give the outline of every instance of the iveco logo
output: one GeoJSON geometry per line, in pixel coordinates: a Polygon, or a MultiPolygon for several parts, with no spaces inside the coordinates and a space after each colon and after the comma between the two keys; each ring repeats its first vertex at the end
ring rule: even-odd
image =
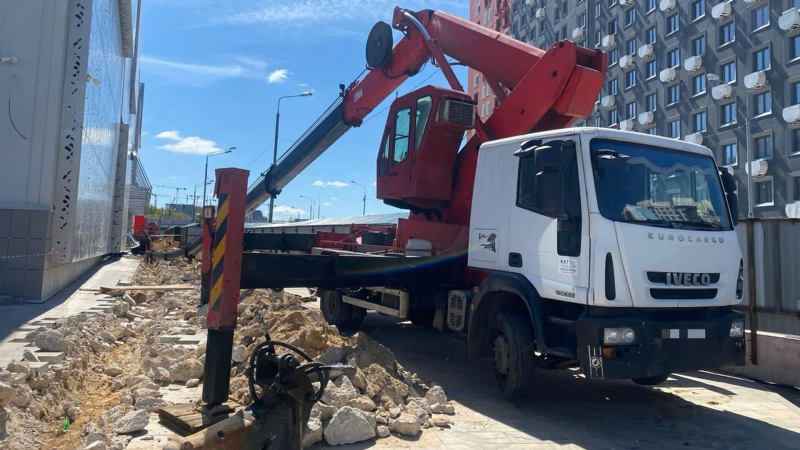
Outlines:
{"type": "Polygon", "coordinates": [[[708,286],[710,283],[710,274],[706,273],[672,273],[668,272],[666,275],[665,285],[697,286],[708,286]]]}
{"type": "Polygon", "coordinates": [[[662,233],[655,233],[649,232],[647,235],[649,239],[654,240],[671,241],[695,243],[723,243],[724,239],[721,237],[711,236],[713,237],[703,236],[696,236],[688,235],[690,236],[677,235],[662,233]]]}

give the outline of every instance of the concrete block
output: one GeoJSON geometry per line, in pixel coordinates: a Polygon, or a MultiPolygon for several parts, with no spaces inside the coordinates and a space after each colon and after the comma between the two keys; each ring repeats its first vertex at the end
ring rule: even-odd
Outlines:
{"type": "Polygon", "coordinates": [[[7,238],[9,237],[11,218],[11,210],[0,210],[0,238],[7,238]]]}
{"type": "Polygon", "coordinates": [[[66,355],[62,352],[55,352],[37,351],[33,353],[39,360],[41,362],[46,362],[54,364],[58,363],[66,359],[66,355]]]}
{"type": "MultiPolygon", "coordinates": [[[[776,333],[758,332],[758,365],[753,365],[748,357],[746,365],[739,367],[728,367],[723,369],[724,372],[741,375],[758,380],[796,387],[800,387],[800,373],[797,369],[800,365],[800,336],[776,333]]],[[[747,354],[750,355],[751,334],[749,329],[746,333],[747,354]]]]}
{"type": "Polygon", "coordinates": [[[158,342],[161,343],[176,343],[181,340],[183,336],[179,335],[162,335],[158,337],[158,342]]]}
{"type": "Polygon", "coordinates": [[[26,269],[43,270],[44,266],[45,256],[42,256],[48,251],[45,247],[45,239],[32,238],[28,240],[27,247],[27,255],[29,255],[26,260],[26,269]]]}
{"type": "Polygon", "coordinates": [[[47,231],[49,223],[50,211],[30,211],[30,221],[29,234],[30,238],[41,239],[46,239],[47,231]]]}
{"type": "Polygon", "coordinates": [[[11,296],[16,297],[23,297],[24,293],[24,270],[18,270],[6,269],[6,279],[4,293],[11,296]]]}
{"type": "Polygon", "coordinates": [[[10,229],[9,236],[13,238],[26,238],[29,236],[30,218],[30,211],[24,210],[12,210],[11,215],[10,229]]]}
{"type": "Polygon", "coordinates": [[[43,278],[43,270],[25,270],[24,293],[24,299],[40,299],[42,295],[42,290],[41,290],[43,278]]]}
{"type": "Polygon", "coordinates": [[[7,261],[7,269],[25,269],[26,265],[27,245],[27,239],[21,238],[10,238],[7,254],[9,258],[7,261]]]}
{"type": "Polygon", "coordinates": [[[41,362],[30,362],[29,365],[32,370],[38,374],[40,374],[44,373],[48,370],[50,366],[50,362],[39,361],[41,362]]]}

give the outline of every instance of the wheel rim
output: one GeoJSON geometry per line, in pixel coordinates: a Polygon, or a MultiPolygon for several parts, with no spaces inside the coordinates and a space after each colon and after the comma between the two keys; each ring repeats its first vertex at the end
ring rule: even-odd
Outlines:
{"type": "Polygon", "coordinates": [[[494,354],[495,368],[501,375],[507,375],[508,373],[509,362],[508,351],[508,344],[504,335],[502,334],[495,339],[493,347],[494,354]]]}
{"type": "Polygon", "coordinates": [[[336,303],[336,293],[335,292],[328,294],[327,299],[325,303],[325,312],[327,312],[329,316],[335,315],[337,306],[336,303]]]}

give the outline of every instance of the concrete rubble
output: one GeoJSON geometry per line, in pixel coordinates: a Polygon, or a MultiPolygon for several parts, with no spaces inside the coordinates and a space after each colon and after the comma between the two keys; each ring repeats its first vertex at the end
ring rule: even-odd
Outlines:
{"type": "MultiPolygon", "coordinates": [[[[134,281],[141,285],[195,284],[198,288],[190,291],[144,292],[113,291],[114,307],[107,313],[60,318],[50,327],[42,327],[30,334],[34,348],[26,351],[23,358],[0,370],[0,448],[21,449],[39,448],[45,445],[60,448],[124,449],[134,436],[141,436],[157,409],[170,405],[162,393],[171,383],[194,388],[203,382],[205,353],[205,307],[198,309],[199,290],[199,262],[176,261],[150,266],[142,263],[134,281]],[[42,362],[38,354],[57,355],[57,363],[42,362]],[[195,336],[194,345],[187,345],[185,340],[195,336]]],[[[341,336],[337,328],[326,323],[318,309],[304,305],[315,298],[301,298],[287,293],[262,290],[242,291],[231,365],[231,400],[245,406],[252,402],[244,373],[252,351],[268,332],[272,339],[299,347],[318,362],[356,366],[355,373],[333,373],[320,402],[313,407],[303,443],[305,448],[319,442],[340,445],[387,437],[392,433],[413,437],[429,426],[446,427],[451,421],[442,415],[455,412],[441,387],[427,385],[400,365],[391,351],[360,332],[350,337],[341,336]]]]}

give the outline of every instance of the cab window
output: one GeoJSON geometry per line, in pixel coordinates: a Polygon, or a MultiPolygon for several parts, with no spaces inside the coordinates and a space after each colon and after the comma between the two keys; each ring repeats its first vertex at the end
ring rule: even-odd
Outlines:
{"type": "Polygon", "coordinates": [[[421,98],[417,101],[416,110],[415,139],[415,151],[419,148],[421,140],[424,134],[431,110],[432,104],[432,99],[429,95],[421,98]]]}
{"type": "Polygon", "coordinates": [[[404,108],[396,112],[395,121],[394,147],[392,167],[394,167],[404,161],[408,157],[409,143],[409,136],[411,120],[411,108],[404,108]]]}
{"type": "Polygon", "coordinates": [[[378,166],[378,176],[383,176],[388,170],[390,148],[391,138],[391,129],[387,127],[386,132],[385,130],[383,141],[383,145],[379,155],[378,166]]]}

